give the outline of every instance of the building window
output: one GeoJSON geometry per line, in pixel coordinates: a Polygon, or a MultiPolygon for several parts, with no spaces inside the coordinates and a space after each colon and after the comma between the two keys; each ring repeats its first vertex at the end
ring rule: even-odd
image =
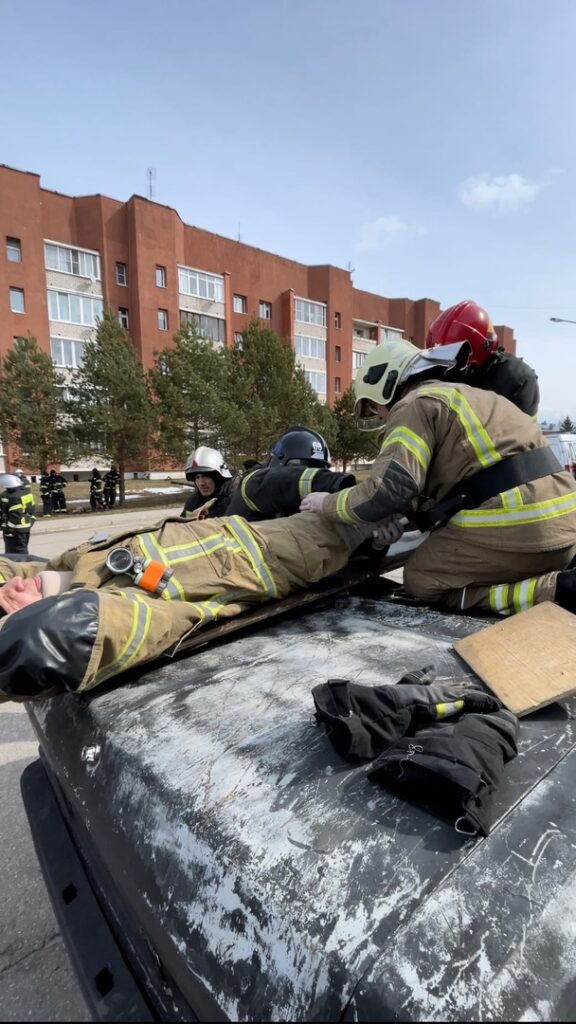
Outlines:
{"type": "Polygon", "coordinates": [[[295,301],[295,320],[304,323],[311,323],[320,326],[326,326],[326,305],[297,298],[295,301]]]}
{"type": "Polygon", "coordinates": [[[127,267],[125,263],[120,262],[116,262],[116,281],[117,285],[122,286],[127,286],[127,267]]]}
{"type": "Polygon", "coordinates": [[[159,330],[164,331],[168,331],[168,311],[165,309],[158,309],[158,326],[159,330]]]}
{"type": "Polygon", "coordinates": [[[190,311],[180,309],[180,326],[183,327],[189,325],[193,327],[200,336],[216,342],[224,342],[225,338],[225,322],[223,319],[200,314],[190,311]]]}
{"type": "Polygon", "coordinates": [[[124,330],[128,330],[129,324],[129,312],[127,308],[121,307],[118,310],[118,320],[120,324],[124,330]]]}
{"type": "Polygon", "coordinates": [[[101,280],[99,254],[79,249],[60,245],[54,243],[45,243],[45,264],[48,269],[96,280],[101,280]]]}
{"type": "Polygon", "coordinates": [[[335,362],[341,363],[341,346],[335,346],[335,362]]]}
{"type": "Polygon", "coordinates": [[[85,342],[79,340],[60,338],[50,338],[52,360],[56,366],[70,368],[80,368],[83,363],[85,342]]]}
{"type": "Polygon", "coordinates": [[[326,396],[326,374],[324,373],[311,371],[302,366],[302,368],[309,382],[318,395],[324,397],[326,396]]]}
{"type": "Polygon", "coordinates": [[[259,307],[259,317],[263,319],[271,319],[272,310],[272,306],[270,302],[266,301],[260,300],[259,307]]]}
{"type": "Polygon", "coordinates": [[[224,285],[223,278],[208,274],[188,268],[178,267],[179,281],[179,290],[181,294],[186,294],[208,299],[213,301],[224,302],[224,285]]]}
{"type": "Polygon", "coordinates": [[[357,370],[365,361],[366,357],[366,353],[358,351],[353,351],[352,354],[353,365],[353,369],[357,370]]]}
{"type": "Polygon", "coordinates": [[[404,331],[387,327],[380,327],[380,343],[387,341],[392,341],[404,338],[403,337],[403,332],[404,331]]]}
{"type": "Polygon", "coordinates": [[[166,288],[166,268],[160,265],[156,265],[155,272],[156,286],[162,288],[166,288]]]}
{"type": "Polygon", "coordinates": [[[297,334],[295,337],[295,351],[297,355],[325,360],[325,340],[320,338],[306,336],[297,334]]]}
{"type": "Polygon", "coordinates": [[[243,334],[240,332],[235,332],[234,335],[234,343],[236,347],[241,348],[242,348],[243,344],[243,334]]]}
{"type": "Polygon", "coordinates": [[[233,309],[235,313],[247,314],[247,297],[242,295],[234,294],[233,299],[233,309]]]}
{"type": "Polygon", "coordinates": [[[20,239],[10,237],[6,237],[6,256],[8,261],[17,263],[21,261],[22,257],[21,252],[21,244],[20,239]]]}
{"type": "Polygon", "coordinates": [[[98,320],[103,316],[103,302],[102,298],[77,293],[63,292],[48,289],[48,298],[49,320],[54,321],[81,324],[87,326],[96,326],[98,320]]]}
{"type": "Polygon", "coordinates": [[[335,328],[340,329],[341,327],[341,313],[339,312],[335,312],[334,317],[334,322],[335,328]]]}
{"type": "Polygon", "coordinates": [[[10,287],[10,308],[12,312],[19,313],[25,313],[25,305],[24,290],[20,288],[10,287]]]}
{"type": "Polygon", "coordinates": [[[341,378],[339,377],[335,377],[335,393],[340,395],[341,391],[341,378]]]}

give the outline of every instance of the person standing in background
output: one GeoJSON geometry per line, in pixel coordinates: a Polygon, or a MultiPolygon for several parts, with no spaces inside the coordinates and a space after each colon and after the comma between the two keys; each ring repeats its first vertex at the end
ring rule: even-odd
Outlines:
{"type": "Polygon", "coordinates": [[[42,510],[43,517],[50,517],[52,512],[52,503],[51,478],[47,470],[40,473],[39,486],[43,509],[42,510]]]}
{"type": "Polygon", "coordinates": [[[3,476],[6,489],[0,496],[0,516],[6,554],[22,554],[27,555],[31,528],[35,520],[35,506],[33,496],[25,475],[19,472],[3,476]]]}
{"type": "Polygon", "coordinates": [[[101,511],[105,509],[103,493],[104,495],[104,483],[98,468],[93,468],[90,480],[90,505],[92,512],[101,511]]]}
{"type": "Polygon", "coordinates": [[[111,465],[110,469],[104,476],[104,482],[103,493],[104,503],[107,508],[112,509],[114,506],[116,499],[117,488],[119,481],[119,475],[114,465],[111,465]]]}
{"type": "Polygon", "coordinates": [[[67,512],[65,493],[65,489],[67,484],[65,477],[53,469],[50,472],[50,483],[52,502],[52,512],[67,512]]]}

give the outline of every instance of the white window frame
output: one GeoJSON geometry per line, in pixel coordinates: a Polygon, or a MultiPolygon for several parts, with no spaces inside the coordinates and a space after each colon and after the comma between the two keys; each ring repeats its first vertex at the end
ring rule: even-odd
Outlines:
{"type": "Polygon", "coordinates": [[[233,309],[234,313],[243,314],[247,314],[247,297],[236,293],[233,296],[233,309]]]}
{"type": "Polygon", "coordinates": [[[77,369],[82,367],[84,354],[84,350],[86,342],[80,339],[50,336],[51,358],[56,367],[77,369]],[[64,354],[64,346],[70,346],[70,352],[72,357],[70,361],[66,361],[64,354]],[[56,358],[54,349],[57,345],[61,345],[61,355],[62,357],[60,361],[56,358]]]}
{"type": "Polygon", "coordinates": [[[125,307],[119,307],[118,310],[117,317],[121,327],[125,330],[129,330],[129,309],[125,307]]]}
{"type": "Polygon", "coordinates": [[[158,329],[162,331],[168,331],[169,327],[169,317],[168,310],[163,308],[157,308],[157,317],[158,329]]]}
{"type": "Polygon", "coordinates": [[[317,337],[299,334],[295,334],[295,352],[297,356],[302,357],[318,359],[324,361],[326,360],[326,339],[317,337]]]}
{"type": "Polygon", "coordinates": [[[381,343],[392,340],[402,340],[404,336],[403,330],[389,327],[390,326],[381,325],[379,329],[379,342],[381,343]]]}
{"type": "Polygon", "coordinates": [[[366,358],[367,353],[356,350],[352,350],[352,368],[355,370],[359,369],[364,363],[366,358]]]}
{"type": "Polygon", "coordinates": [[[298,297],[295,297],[294,316],[296,322],[303,323],[309,323],[324,327],[326,326],[326,315],[327,309],[326,304],[298,297]]]}
{"type": "Polygon", "coordinates": [[[103,317],[103,301],[102,297],[74,291],[70,291],[54,288],[48,288],[48,317],[50,322],[71,323],[92,327],[97,326],[97,321],[103,317]],[[70,312],[70,298],[79,298],[82,312],[81,319],[73,319],[69,316],[66,318],[61,316],[61,297],[68,300],[68,312],[70,312]],[[92,312],[90,320],[85,317],[86,303],[93,309],[94,304],[99,305],[101,311],[97,312],[92,312]],[[56,302],[57,306],[58,317],[53,316],[53,306],[51,302],[51,295],[57,296],[56,302]]]}
{"type": "Polygon", "coordinates": [[[194,326],[199,336],[211,341],[218,343],[225,343],[225,319],[207,314],[203,314],[195,311],[180,308],[180,327],[188,325],[194,326]],[[203,320],[218,324],[218,337],[214,337],[209,333],[204,333],[202,322],[203,320]]]}
{"type": "Polygon", "coordinates": [[[14,286],[9,286],[10,300],[10,309],[12,313],[21,314],[25,314],[26,310],[25,301],[25,289],[14,286]],[[21,296],[22,308],[20,309],[14,308],[13,299],[17,296],[21,296]]]}
{"type": "Polygon", "coordinates": [[[127,264],[120,261],[116,261],[115,267],[116,273],[116,285],[123,287],[127,287],[127,264]],[[120,280],[120,268],[122,268],[122,273],[125,280],[120,280]]]}
{"type": "Polygon", "coordinates": [[[155,265],[155,282],[157,287],[166,289],[167,285],[167,276],[166,267],[161,265],[155,265]]]}
{"type": "Polygon", "coordinates": [[[192,268],[178,265],[179,293],[197,297],[220,303],[224,303],[224,280],[222,276],[214,275],[192,268]]]}
{"type": "Polygon", "coordinates": [[[6,236],[6,257],[9,262],[14,263],[18,263],[22,262],[22,251],[21,240],[16,238],[13,236],[6,236]],[[16,253],[16,258],[14,259],[10,253],[16,253]]]}
{"type": "Polygon", "coordinates": [[[101,266],[99,252],[74,246],[65,245],[56,241],[44,239],[44,247],[45,269],[68,274],[90,280],[101,280],[101,266]],[[55,255],[53,262],[57,265],[51,265],[48,260],[49,255],[55,255]],[[48,253],[48,246],[56,248],[56,254],[48,253]],[[88,256],[90,258],[92,269],[88,269],[86,264],[88,256]],[[75,254],[77,258],[77,269],[74,269],[74,258],[75,254]]]}
{"type": "Polygon", "coordinates": [[[268,301],[264,300],[260,300],[259,305],[259,318],[264,319],[270,320],[272,315],[272,303],[268,301]]]}

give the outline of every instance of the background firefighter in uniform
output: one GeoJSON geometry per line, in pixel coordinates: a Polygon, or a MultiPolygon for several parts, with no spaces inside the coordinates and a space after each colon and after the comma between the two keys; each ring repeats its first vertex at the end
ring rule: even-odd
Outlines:
{"type": "Polygon", "coordinates": [[[336,527],[315,515],[301,514],[260,524],[248,524],[240,517],[186,521],[179,518],[168,519],[154,529],[122,534],[109,541],[81,545],[46,563],[15,563],[0,558],[0,609],[4,616],[0,621],[0,699],[25,699],[93,688],[129,669],[159,656],[188,634],[219,619],[235,616],[257,603],[282,598],[345,567],[351,552],[373,532],[371,527],[336,527]],[[153,590],[144,589],[130,566],[145,559],[161,573],[153,590]]]}
{"type": "Polygon", "coordinates": [[[529,416],[536,417],[539,401],[538,379],[534,370],[520,358],[500,347],[492,322],[487,312],[472,300],[464,300],[441,313],[430,326],[426,340],[426,347],[467,345],[466,350],[460,352],[455,364],[447,370],[444,378],[450,382],[467,384],[481,389],[494,391],[508,399],[529,416]]]}
{"type": "Polygon", "coordinates": [[[330,453],[325,440],[320,434],[306,427],[295,426],[288,429],[275,444],[267,466],[250,469],[242,478],[238,486],[234,488],[227,514],[239,514],[249,521],[261,521],[277,516],[288,516],[298,512],[301,501],[306,494],[316,490],[331,493],[354,485],[355,479],[352,474],[331,472],[330,467],[330,453]]]}
{"type": "Polygon", "coordinates": [[[540,429],[513,405],[493,392],[435,379],[445,371],[437,362],[438,352],[423,352],[404,340],[386,342],[372,351],[356,375],[356,415],[365,429],[386,429],[379,457],[375,460],[369,478],[336,495],[309,494],[302,503],[301,509],[322,512],[322,517],[335,523],[375,523],[390,515],[416,517],[425,497],[437,504],[481,470],[501,469],[502,486],[478,507],[463,507],[436,530],[409,556],[404,570],[404,587],[416,597],[462,610],[477,607],[507,615],[548,599],[576,612],[576,569],[569,568],[576,554],[576,482],[555,460],[540,429]],[[513,475],[513,457],[527,452],[527,460],[534,468],[534,451],[538,462],[551,464],[520,483],[513,475]]]}
{"type": "Polygon", "coordinates": [[[31,528],[35,520],[35,504],[30,487],[23,474],[5,474],[2,478],[6,489],[0,496],[0,516],[6,554],[27,554],[31,528]]]}
{"type": "Polygon", "coordinates": [[[112,509],[115,504],[117,493],[117,489],[119,481],[119,474],[114,465],[112,465],[109,470],[104,476],[104,482],[103,493],[104,503],[107,508],[112,509]]]}
{"type": "Polygon", "coordinates": [[[182,511],[182,517],[189,518],[199,510],[203,509],[203,517],[217,517],[227,514],[232,489],[233,475],[227,465],[223,456],[218,450],[205,446],[201,446],[191,453],[185,467],[185,473],[186,479],[194,483],[196,488],[195,492],[188,497],[182,511]],[[205,510],[203,506],[208,502],[212,502],[205,510]]]}
{"type": "Polygon", "coordinates": [[[67,512],[65,493],[67,482],[64,476],[53,469],[49,473],[50,481],[50,486],[52,501],[52,512],[67,512]]]}
{"type": "Polygon", "coordinates": [[[42,501],[42,512],[43,516],[51,516],[52,510],[51,476],[46,469],[40,474],[39,486],[40,494],[42,501]]]}
{"type": "Polygon", "coordinates": [[[90,505],[92,512],[96,512],[98,510],[104,510],[104,483],[98,468],[93,468],[90,480],[90,492],[89,497],[90,501],[90,505]]]}

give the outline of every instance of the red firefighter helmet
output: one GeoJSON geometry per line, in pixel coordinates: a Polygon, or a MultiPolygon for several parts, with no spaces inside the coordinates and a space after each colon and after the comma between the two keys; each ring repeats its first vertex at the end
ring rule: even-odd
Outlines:
{"type": "Polygon", "coordinates": [[[431,324],[426,339],[426,348],[432,348],[439,345],[469,342],[470,350],[466,366],[481,366],[491,354],[498,350],[498,341],[492,322],[487,312],[472,300],[464,300],[441,313],[431,324]]]}

